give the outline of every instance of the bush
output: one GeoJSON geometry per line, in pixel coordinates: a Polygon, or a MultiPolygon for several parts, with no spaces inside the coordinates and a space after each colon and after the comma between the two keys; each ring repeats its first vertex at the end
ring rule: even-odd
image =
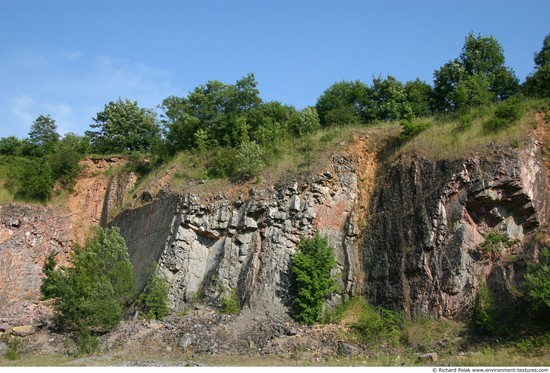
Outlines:
{"type": "Polygon", "coordinates": [[[399,332],[404,320],[404,316],[403,312],[397,312],[385,309],[381,307],[373,307],[367,304],[366,303],[364,310],[360,315],[358,321],[351,326],[357,331],[365,342],[372,343],[376,343],[385,342],[394,345],[398,343],[399,332]]]}
{"type": "Polygon", "coordinates": [[[484,130],[488,133],[493,133],[509,127],[517,123],[522,117],[523,113],[523,109],[521,103],[518,99],[510,99],[497,106],[494,112],[493,117],[484,123],[484,130]]]}
{"type": "MultiPolygon", "coordinates": [[[[238,294],[237,289],[230,289],[232,290],[228,292],[230,297],[226,297],[222,298],[222,312],[226,314],[233,315],[237,315],[240,311],[240,303],[238,294]]],[[[225,290],[222,292],[222,296],[224,296],[225,290]]]]}
{"type": "Polygon", "coordinates": [[[10,360],[17,360],[20,358],[20,354],[19,350],[20,346],[20,341],[17,337],[13,337],[8,343],[7,348],[5,355],[6,358],[10,360]]]}
{"type": "Polygon", "coordinates": [[[294,274],[297,288],[297,295],[294,301],[294,317],[297,321],[308,324],[312,324],[318,321],[322,314],[324,304],[328,296],[339,289],[338,284],[332,272],[337,265],[332,248],[328,245],[327,238],[316,234],[313,239],[302,238],[298,247],[298,252],[292,259],[292,273],[294,274]]]}
{"type": "Polygon", "coordinates": [[[8,175],[8,181],[6,185],[7,189],[14,193],[16,198],[26,201],[34,201],[45,202],[50,199],[55,182],[50,165],[42,160],[19,158],[18,163],[11,166],[8,175]]]}
{"type": "Polygon", "coordinates": [[[152,319],[163,320],[169,312],[168,303],[168,295],[169,287],[165,279],[155,273],[152,273],[146,286],[139,299],[146,315],[152,319]]]}
{"type": "Polygon", "coordinates": [[[235,167],[232,176],[238,179],[251,179],[258,176],[264,167],[264,163],[263,159],[264,155],[264,151],[261,146],[254,142],[242,142],[237,152],[235,160],[235,167]]]}
{"type": "Polygon", "coordinates": [[[402,130],[400,136],[401,143],[408,141],[419,134],[430,126],[431,123],[411,121],[405,121],[401,122],[402,130]]]}
{"type": "Polygon", "coordinates": [[[70,262],[70,266],[53,269],[52,260],[48,260],[44,268],[44,272],[47,276],[43,281],[41,289],[45,298],[56,298],[55,308],[57,323],[61,327],[74,331],[79,349],[87,353],[95,348],[95,337],[98,333],[102,333],[112,330],[122,319],[125,311],[135,296],[135,286],[132,273],[132,269],[127,250],[124,240],[116,227],[104,229],[99,228],[93,237],[87,241],[85,247],[76,246],[70,262]]]}
{"type": "Polygon", "coordinates": [[[539,263],[530,267],[525,277],[525,284],[527,293],[536,309],[543,310],[550,310],[550,254],[549,249],[545,248],[541,251],[539,263]]]}

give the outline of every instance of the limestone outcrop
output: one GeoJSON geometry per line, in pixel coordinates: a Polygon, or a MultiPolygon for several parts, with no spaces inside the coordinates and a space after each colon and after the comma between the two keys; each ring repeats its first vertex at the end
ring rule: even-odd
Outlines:
{"type": "Polygon", "coordinates": [[[284,313],[291,301],[290,261],[302,236],[312,236],[316,232],[328,236],[329,242],[334,248],[342,275],[341,280],[345,294],[353,292],[357,259],[353,250],[357,231],[350,220],[353,213],[357,182],[350,155],[334,155],[331,168],[315,177],[285,183],[268,189],[250,189],[249,193],[233,200],[221,194],[206,196],[190,195],[163,197],[141,208],[124,212],[112,222],[119,227],[128,245],[139,289],[146,284],[146,268],[153,262],[160,262],[159,272],[169,281],[172,308],[178,310],[199,299],[211,305],[220,305],[221,300],[236,291],[241,304],[256,308],[280,309],[284,313]]]}

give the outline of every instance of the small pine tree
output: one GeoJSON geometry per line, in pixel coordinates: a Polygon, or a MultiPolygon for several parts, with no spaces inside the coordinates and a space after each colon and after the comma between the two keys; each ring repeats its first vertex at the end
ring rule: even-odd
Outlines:
{"type": "Polygon", "coordinates": [[[169,288],[166,280],[154,272],[154,266],[149,279],[149,280],[139,299],[141,304],[144,309],[147,316],[152,319],[163,320],[169,312],[168,301],[168,294],[169,288]]]}
{"type": "Polygon", "coordinates": [[[332,248],[328,245],[327,238],[316,234],[313,239],[302,238],[298,248],[298,253],[292,258],[292,272],[295,276],[297,288],[297,295],[294,301],[294,317],[297,321],[308,324],[312,324],[318,321],[322,314],[323,306],[328,296],[339,289],[338,284],[332,272],[337,265],[332,248]]]}

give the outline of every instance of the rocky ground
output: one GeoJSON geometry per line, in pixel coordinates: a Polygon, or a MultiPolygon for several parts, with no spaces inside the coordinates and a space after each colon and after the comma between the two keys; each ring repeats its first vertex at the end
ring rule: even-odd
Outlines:
{"type": "MultiPolygon", "coordinates": [[[[306,358],[308,361],[320,363],[328,356],[348,356],[357,355],[364,352],[359,346],[346,342],[347,327],[338,325],[318,326],[305,326],[297,324],[287,315],[267,312],[263,315],[253,314],[246,309],[237,316],[223,314],[207,306],[196,305],[185,314],[172,315],[161,321],[140,319],[123,321],[114,331],[100,337],[101,356],[83,357],[72,362],[77,365],[126,365],[149,366],[178,365],[198,365],[204,358],[227,357],[234,356],[236,366],[239,359],[253,356],[274,357],[286,359],[306,358]]],[[[5,341],[16,336],[20,342],[19,352],[23,355],[71,354],[75,352],[75,344],[68,335],[57,333],[51,330],[51,318],[36,325],[11,327],[4,325],[0,329],[5,341]]],[[[6,350],[7,346],[6,342],[0,342],[0,350],[6,350]]]]}

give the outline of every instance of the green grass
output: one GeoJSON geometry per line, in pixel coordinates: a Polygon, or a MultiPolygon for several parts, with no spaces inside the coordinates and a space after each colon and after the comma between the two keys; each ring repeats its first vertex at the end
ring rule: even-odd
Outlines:
{"type": "Polygon", "coordinates": [[[412,140],[401,146],[399,150],[395,152],[394,156],[414,154],[429,159],[456,159],[465,158],[476,154],[481,155],[489,155],[492,151],[491,146],[498,145],[518,148],[527,140],[530,133],[537,125],[535,118],[535,111],[543,109],[550,104],[549,100],[538,100],[519,103],[523,114],[520,120],[498,131],[487,132],[485,125],[493,116],[498,105],[489,106],[481,108],[471,109],[462,113],[455,113],[445,116],[433,117],[422,120],[431,122],[431,126],[412,140]]]}

